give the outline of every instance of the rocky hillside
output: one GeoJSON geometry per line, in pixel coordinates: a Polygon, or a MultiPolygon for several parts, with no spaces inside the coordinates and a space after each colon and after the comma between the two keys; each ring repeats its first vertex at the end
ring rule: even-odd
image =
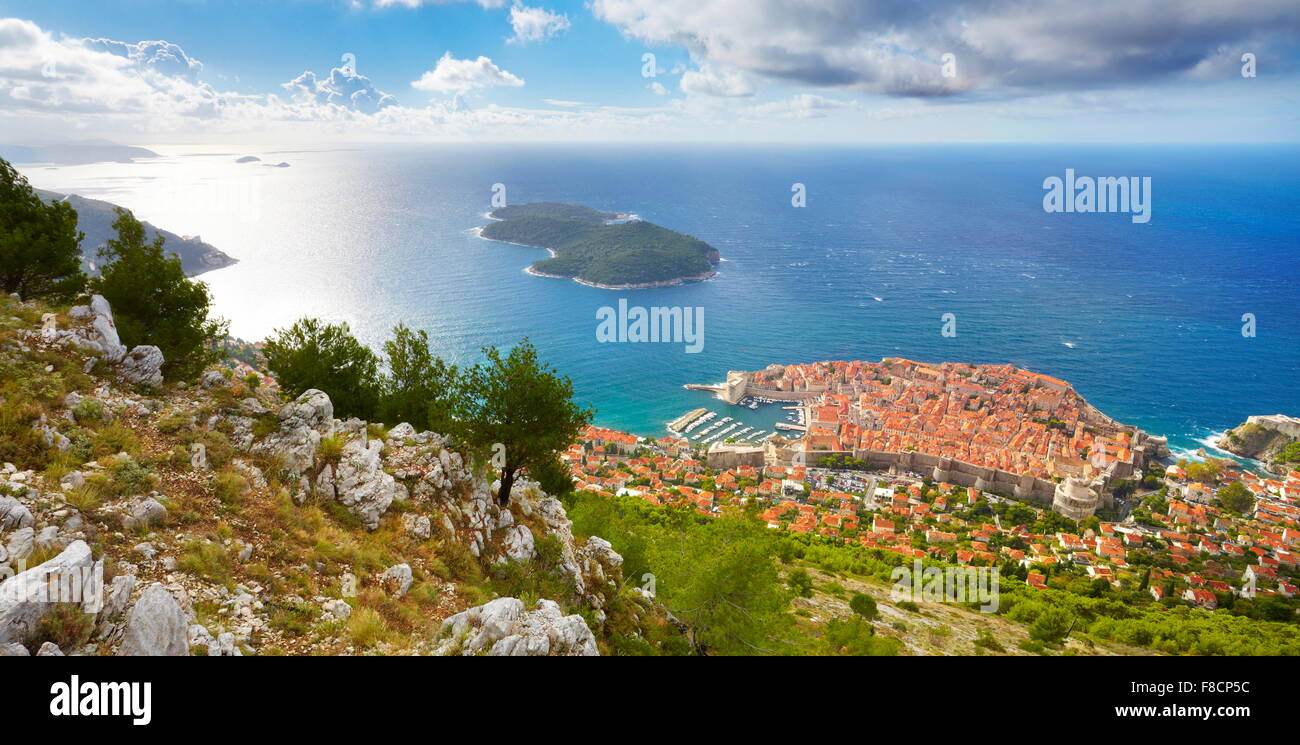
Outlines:
{"type": "Polygon", "coordinates": [[[508,509],[495,505],[490,473],[435,433],[336,418],[328,395],[312,390],[287,403],[276,392],[214,369],[192,384],[163,385],[156,347],[124,348],[118,340],[110,307],[101,299],[60,312],[8,297],[0,299],[0,612],[0,655],[219,655],[286,654],[583,655],[659,651],[662,640],[682,633],[664,608],[622,580],[621,557],[602,538],[575,536],[562,504],[526,479],[516,483],[508,509]],[[51,595],[47,588],[84,577],[85,592],[51,595]]]}
{"type": "Polygon", "coordinates": [[[1300,419],[1281,415],[1250,416],[1246,422],[1231,430],[1219,441],[1219,446],[1236,455],[1261,461],[1272,470],[1281,473],[1300,464],[1300,419]]]}

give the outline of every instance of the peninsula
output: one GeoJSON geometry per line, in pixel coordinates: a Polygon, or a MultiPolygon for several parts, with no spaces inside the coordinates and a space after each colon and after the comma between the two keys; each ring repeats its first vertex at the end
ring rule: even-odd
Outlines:
{"type": "Polygon", "coordinates": [[[1236,455],[1261,461],[1271,472],[1283,474],[1300,463],[1300,418],[1275,413],[1274,415],[1249,416],[1246,422],[1227,432],[1219,441],[1218,446],[1236,455]]]}
{"type": "MultiPolygon", "coordinates": [[[[1110,495],[1118,483],[1132,480],[1148,464],[1168,454],[1165,440],[1114,421],[1085,401],[1068,382],[1008,365],[926,364],[898,358],[887,358],[878,363],[833,361],[796,365],[773,365],[757,372],[731,371],[722,386],[686,386],[713,391],[729,404],[752,398],[797,403],[802,410],[801,425],[776,426],[798,432],[794,441],[776,436],[764,444],[783,462],[812,462],[831,455],[931,475],[934,479],[1053,504],[1056,511],[1078,520],[1113,504],[1110,495]]],[[[769,459],[763,450],[752,447],[742,455],[761,462],[769,459]]]]}
{"type": "MultiPolygon", "coordinates": [[[[63,194],[35,188],[35,192],[44,202],[66,201],[76,210],[78,217],[78,227],[84,234],[81,245],[83,269],[92,276],[98,273],[96,266],[98,248],[118,235],[113,225],[117,217],[117,205],[100,200],[92,199],[75,194],[63,194]]],[[[157,227],[146,221],[143,223],[148,241],[160,236],[165,240],[165,252],[179,257],[186,276],[194,276],[235,264],[239,261],[196,236],[183,236],[157,227]]]]}
{"type": "Polygon", "coordinates": [[[621,213],[601,211],[578,205],[542,202],[508,206],[489,213],[494,222],[482,228],[479,236],[491,240],[547,249],[552,257],[532,263],[528,271],[537,276],[572,279],[587,285],[607,289],[635,289],[674,285],[707,279],[715,274],[714,266],[719,260],[718,251],[704,241],[621,213]]]}

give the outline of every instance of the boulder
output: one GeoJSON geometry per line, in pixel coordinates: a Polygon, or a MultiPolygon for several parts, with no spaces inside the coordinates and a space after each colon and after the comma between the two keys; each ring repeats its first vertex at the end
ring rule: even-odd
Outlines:
{"type": "Polygon", "coordinates": [[[76,306],[69,312],[72,317],[80,319],[89,318],[91,322],[89,333],[78,331],[71,337],[78,345],[96,352],[113,363],[121,360],[126,354],[127,350],[120,340],[109,304],[106,299],[99,295],[94,295],[89,306],[76,306]]]}
{"type": "Polygon", "coordinates": [[[387,438],[399,444],[415,437],[417,433],[414,427],[410,423],[403,422],[395,426],[388,431],[387,438]]]}
{"type": "Polygon", "coordinates": [[[449,617],[442,622],[441,633],[445,636],[450,636],[453,643],[464,640],[460,646],[463,653],[472,654],[507,636],[514,627],[519,617],[524,611],[523,603],[518,598],[498,598],[449,617]]]}
{"type": "Polygon", "coordinates": [[[34,526],[35,520],[29,509],[12,496],[0,495],[0,530],[7,530],[34,526]]]}
{"type": "Polygon", "coordinates": [[[526,611],[522,602],[515,598],[499,598],[484,605],[475,607],[446,619],[442,626],[442,634],[446,639],[437,651],[442,654],[476,655],[486,650],[489,656],[599,656],[599,651],[594,636],[580,615],[564,616],[558,604],[550,600],[539,600],[534,610],[526,611]]]}
{"type": "Polygon", "coordinates": [[[282,423],[292,424],[300,424],[315,428],[332,423],[333,417],[333,406],[327,394],[317,389],[309,389],[298,396],[295,400],[284,405],[279,413],[282,423]]]}
{"type": "Polygon", "coordinates": [[[151,345],[140,345],[135,347],[123,357],[119,365],[118,378],[123,382],[130,385],[156,389],[162,385],[163,377],[161,370],[164,363],[164,358],[159,348],[151,345]]]}
{"type": "Polygon", "coordinates": [[[162,504],[152,497],[139,499],[131,505],[129,513],[123,517],[123,525],[126,530],[143,529],[162,525],[167,517],[167,510],[162,504]]]}
{"type": "Polygon", "coordinates": [[[218,635],[214,643],[208,645],[208,656],[213,657],[221,656],[238,657],[243,657],[242,651],[236,644],[234,634],[229,632],[223,632],[218,635]]]}
{"type": "Polygon", "coordinates": [[[201,377],[199,384],[201,388],[205,390],[220,386],[226,386],[229,382],[221,370],[215,369],[206,371],[201,377]]]}
{"type": "Polygon", "coordinates": [[[380,579],[383,584],[393,589],[395,595],[402,598],[413,584],[413,575],[411,567],[404,563],[390,567],[383,572],[380,579]]]}
{"type": "Polygon", "coordinates": [[[337,501],[358,518],[367,530],[374,530],[378,528],[381,517],[395,499],[406,497],[405,488],[390,474],[385,471],[380,453],[384,444],[377,440],[367,442],[354,438],[345,445],[339,462],[322,470],[315,487],[318,493],[324,493],[337,501]]]}
{"type": "Polygon", "coordinates": [[[287,470],[295,476],[300,476],[311,471],[314,464],[316,452],[322,435],[331,433],[334,427],[332,403],[326,393],[310,388],[293,401],[285,404],[279,411],[280,428],[252,446],[253,452],[274,458],[287,470]]]}
{"type": "Polygon", "coordinates": [[[98,630],[102,639],[113,632],[115,624],[122,616],[129,605],[131,596],[136,586],[137,581],[134,575],[126,574],[115,576],[106,591],[103,605],[97,617],[98,630]]]}
{"type": "Polygon", "coordinates": [[[428,516],[411,513],[402,514],[402,522],[404,531],[413,537],[420,540],[426,540],[430,538],[431,534],[431,522],[428,516]]]}
{"type": "Polygon", "coordinates": [[[172,594],[160,583],[154,583],[144,590],[130,612],[118,656],[189,656],[187,617],[172,594]]]}
{"type": "Polygon", "coordinates": [[[341,599],[331,599],[322,603],[323,616],[327,620],[331,620],[346,621],[350,616],[352,612],[351,606],[345,601],[341,599]]]}
{"type": "Polygon", "coordinates": [[[21,561],[27,558],[35,548],[35,530],[29,526],[16,531],[10,535],[5,547],[6,560],[21,561]]]}
{"type": "Polygon", "coordinates": [[[527,526],[517,523],[508,529],[503,544],[503,549],[508,560],[519,562],[531,561],[536,555],[535,544],[533,534],[527,526]]]}
{"type": "MultiPolygon", "coordinates": [[[[98,584],[95,580],[95,567],[90,548],[83,540],[73,542],[57,556],[42,564],[14,576],[0,584],[0,644],[23,641],[35,630],[41,618],[58,602],[79,602],[84,604],[92,599],[90,595],[99,593],[98,584]]],[[[97,610],[98,597],[94,597],[94,606],[97,610]]]]}
{"type": "Polygon", "coordinates": [[[60,481],[60,488],[65,491],[70,491],[84,486],[86,482],[84,475],[81,471],[71,471],[63,476],[60,481]]]}

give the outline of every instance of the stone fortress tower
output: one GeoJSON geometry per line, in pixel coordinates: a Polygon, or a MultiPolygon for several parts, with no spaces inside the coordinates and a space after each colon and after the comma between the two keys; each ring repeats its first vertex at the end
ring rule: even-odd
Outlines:
{"type": "Polygon", "coordinates": [[[1102,502],[1101,489],[1094,486],[1095,482],[1091,483],[1081,478],[1070,476],[1058,483],[1055,489],[1052,506],[1053,510],[1064,516],[1077,521],[1085,519],[1093,515],[1102,502]]]}

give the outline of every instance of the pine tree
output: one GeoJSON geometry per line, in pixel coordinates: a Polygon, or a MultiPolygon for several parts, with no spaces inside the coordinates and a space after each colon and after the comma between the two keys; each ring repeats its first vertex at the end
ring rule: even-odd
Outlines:
{"type": "Polygon", "coordinates": [[[82,268],[80,244],[84,236],[77,228],[77,213],[67,202],[45,203],[11,164],[0,158],[0,288],[6,293],[16,293],[24,300],[39,298],[55,301],[70,300],[84,290],[86,278],[82,268]]]}

